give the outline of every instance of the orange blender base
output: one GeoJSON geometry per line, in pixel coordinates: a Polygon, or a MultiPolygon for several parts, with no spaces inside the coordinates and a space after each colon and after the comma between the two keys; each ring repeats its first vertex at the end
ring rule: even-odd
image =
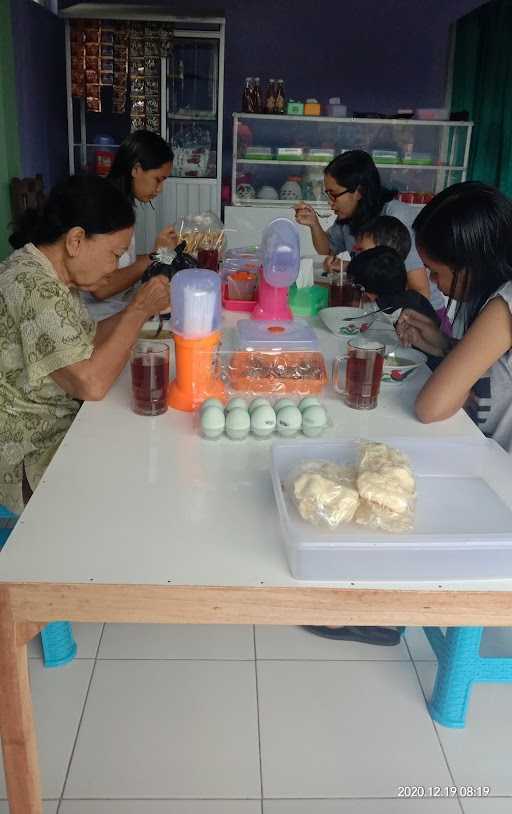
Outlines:
{"type": "Polygon", "coordinates": [[[215,367],[213,363],[213,354],[220,341],[221,335],[219,330],[208,336],[200,339],[187,339],[174,334],[176,361],[176,377],[172,382],[169,389],[168,406],[183,411],[193,411],[203,403],[207,398],[214,397],[224,400],[225,396],[225,389],[221,380],[216,378],[215,367]]]}

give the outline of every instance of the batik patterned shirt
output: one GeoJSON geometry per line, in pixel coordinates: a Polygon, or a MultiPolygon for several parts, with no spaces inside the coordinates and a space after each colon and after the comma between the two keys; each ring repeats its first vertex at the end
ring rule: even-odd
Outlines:
{"type": "Polygon", "coordinates": [[[59,278],[49,259],[32,244],[28,244],[8,258],[0,267],[0,503],[17,513],[23,509],[22,492],[23,466],[30,486],[34,490],[70,426],[81,403],[61,389],[51,377],[52,372],[89,358],[94,350],[93,342],[96,326],[81,303],[78,291],[67,286],[59,278]]]}

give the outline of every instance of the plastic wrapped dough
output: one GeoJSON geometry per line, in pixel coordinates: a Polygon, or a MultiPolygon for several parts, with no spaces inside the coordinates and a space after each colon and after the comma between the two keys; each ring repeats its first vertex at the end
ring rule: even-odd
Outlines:
{"type": "Polygon", "coordinates": [[[311,461],[300,464],[291,474],[286,485],[286,490],[303,519],[311,524],[333,530],[345,523],[354,522],[359,525],[393,533],[405,532],[413,528],[416,496],[415,478],[407,458],[399,451],[382,443],[361,442],[359,465],[357,469],[325,461],[311,461]]]}
{"type": "Polygon", "coordinates": [[[355,515],[359,502],[359,497],[355,483],[355,471],[348,467],[342,467],[330,462],[320,461],[314,461],[300,465],[292,474],[288,482],[287,490],[295,504],[302,518],[313,525],[326,527],[332,529],[337,528],[341,523],[351,521],[355,515]]]}
{"type": "Polygon", "coordinates": [[[392,532],[399,532],[412,529],[414,522],[414,516],[416,492],[415,479],[407,458],[399,451],[381,443],[366,442],[361,445],[361,455],[357,483],[357,487],[361,500],[355,519],[357,523],[392,532]]]}

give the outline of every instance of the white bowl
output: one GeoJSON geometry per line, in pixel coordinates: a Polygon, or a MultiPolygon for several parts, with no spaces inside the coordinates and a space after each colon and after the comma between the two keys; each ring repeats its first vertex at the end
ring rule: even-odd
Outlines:
{"type": "Polygon", "coordinates": [[[383,383],[390,383],[397,384],[401,383],[411,376],[414,371],[427,361],[427,356],[423,353],[417,350],[410,348],[404,348],[400,346],[388,347],[385,358],[382,380],[383,383]]]}
{"type": "Polygon", "coordinates": [[[396,334],[394,334],[393,324],[387,315],[380,313],[375,315],[369,314],[367,318],[357,320],[353,322],[349,321],[345,322],[346,319],[367,314],[369,309],[365,308],[340,307],[342,306],[323,309],[319,311],[319,317],[324,324],[331,332],[340,337],[349,337],[359,335],[363,326],[366,331],[367,325],[374,329],[383,329],[393,331],[394,340],[396,343],[396,334]]]}

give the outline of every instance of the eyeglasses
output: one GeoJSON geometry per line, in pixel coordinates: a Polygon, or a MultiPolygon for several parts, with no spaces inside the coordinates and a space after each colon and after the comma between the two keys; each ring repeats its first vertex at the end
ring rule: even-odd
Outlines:
{"type": "Polygon", "coordinates": [[[324,193],[329,199],[330,200],[334,202],[335,201],[340,197],[353,191],[348,189],[347,189],[337,193],[335,193],[329,190],[324,189],[324,193]]]}

